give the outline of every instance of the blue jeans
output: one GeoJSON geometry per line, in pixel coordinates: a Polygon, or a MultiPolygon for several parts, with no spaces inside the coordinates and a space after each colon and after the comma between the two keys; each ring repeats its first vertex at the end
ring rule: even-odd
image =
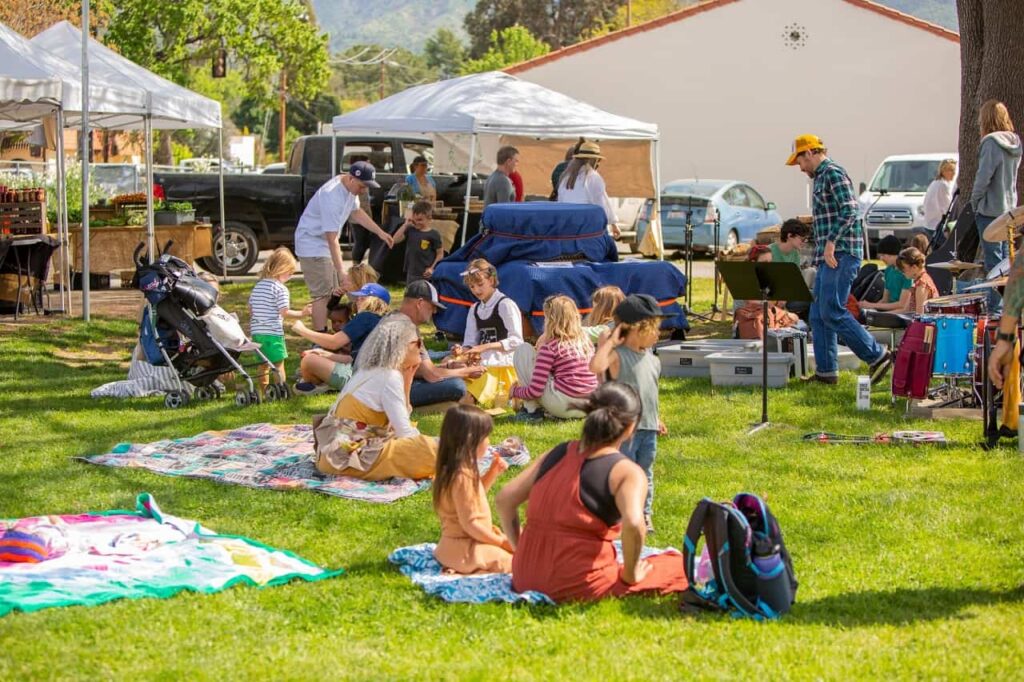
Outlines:
{"type": "Polygon", "coordinates": [[[462,399],[466,393],[466,386],[464,381],[457,377],[451,377],[433,383],[417,378],[413,380],[410,390],[410,402],[413,407],[419,407],[444,402],[456,402],[462,399]]]}
{"type": "Polygon", "coordinates": [[[623,445],[622,453],[644,470],[648,480],[648,487],[644,510],[645,516],[650,516],[652,512],[654,486],[653,477],[653,466],[656,455],[658,434],[656,430],[642,429],[637,429],[632,438],[623,445]]]}
{"type": "MultiPolygon", "coordinates": [[[[975,221],[983,251],[984,261],[984,277],[1003,260],[1008,257],[1007,242],[994,243],[986,241],[982,238],[983,231],[996,219],[993,217],[985,216],[981,214],[976,214],[975,221]]],[[[1000,312],[1002,308],[1002,299],[998,292],[995,288],[991,288],[988,293],[987,308],[989,312],[1000,312]]]]}
{"type": "Polygon", "coordinates": [[[823,263],[819,266],[814,285],[814,297],[809,318],[811,326],[816,372],[819,376],[838,376],[838,337],[841,337],[858,358],[870,364],[880,359],[886,352],[846,308],[851,286],[860,268],[860,258],[851,254],[843,253],[836,255],[838,266],[834,269],[823,263]]]}

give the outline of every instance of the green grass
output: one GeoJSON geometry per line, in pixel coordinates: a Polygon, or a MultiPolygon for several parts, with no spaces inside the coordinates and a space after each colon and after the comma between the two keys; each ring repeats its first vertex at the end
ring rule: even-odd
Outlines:
{"type": "MultiPolygon", "coordinates": [[[[138,401],[91,400],[87,392],[101,383],[122,378],[136,326],[128,321],[99,319],[90,324],[61,319],[0,331],[0,518],[130,507],[137,493],[149,490],[168,513],[199,520],[219,532],[245,535],[348,573],[333,580],[267,589],[237,588],[212,596],[191,595],[11,614],[0,620],[0,679],[72,678],[433,678],[598,679],[750,678],[837,679],[860,677],[1019,679],[1024,657],[1024,526],[1020,516],[1024,460],[1012,446],[987,452],[979,449],[980,422],[906,422],[882,390],[874,391],[871,412],[854,411],[855,378],[845,373],[838,387],[796,385],[770,393],[772,428],[749,439],[744,434],[761,410],[757,389],[714,390],[706,380],[662,380],[663,415],[672,433],[660,442],[656,466],[655,545],[678,544],[690,512],[700,497],[724,498],[743,489],[765,494],[781,521],[801,584],[794,612],[780,621],[761,624],[714,616],[681,618],[674,598],[620,600],[555,608],[496,605],[450,605],[424,596],[385,561],[394,547],[437,539],[438,527],[426,493],[383,507],[301,492],[270,492],[74,463],[70,456],[103,452],[119,441],[148,441],[259,421],[306,422],[332,402],[329,395],[239,410],[225,401],[170,412],[157,398],[138,401]],[[942,428],[955,444],[948,448],[896,446],[823,446],[799,441],[809,431],[867,433],[906,428],[942,428]],[[71,366],[62,354],[115,348],[117,360],[98,359],[71,366]]],[[[522,434],[535,454],[573,436],[578,426],[570,423],[518,426],[499,422],[496,435],[522,434]]],[[[697,309],[709,309],[710,282],[697,282],[697,309]]],[[[244,305],[246,286],[226,291],[229,310],[244,305]]],[[[440,417],[421,417],[422,430],[437,434],[440,417]]]]}

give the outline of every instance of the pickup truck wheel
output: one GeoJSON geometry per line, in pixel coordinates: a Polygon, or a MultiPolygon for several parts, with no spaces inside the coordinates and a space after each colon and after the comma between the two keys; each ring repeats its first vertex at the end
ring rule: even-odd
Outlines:
{"type": "MultiPolygon", "coordinates": [[[[253,230],[243,223],[227,221],[226,226],[225,244],[227,253],[227,271],[229,275],[237,276],[248,274],[257,261],[259,253],[259,245],[258,240],[253,230]]],[[[206,269],[215,274],[223,273],[222,256],[222,246],[219,226],[213,229],[213,255],[200,259],[200,264],[206,269]]]]}

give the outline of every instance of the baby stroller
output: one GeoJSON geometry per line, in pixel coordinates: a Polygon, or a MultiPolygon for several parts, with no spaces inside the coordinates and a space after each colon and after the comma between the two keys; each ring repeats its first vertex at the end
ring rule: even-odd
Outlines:
{"type": "Polygon", "coordinates": [[[146,245],[140,243],[134,254],[136,270],[132,285],[144,293],[146,304],[140,326],[140,344],[150,365],[172,367],[176,376],[177,388],[166,392],[165,406],[172,409],[187,405],[192,400],[208,400],[222,397],[223,389],[217,377],[234,371],[247,385],[248,390],[240,389],[235,393],[235,405],[246,406],[260,403],[260,397],[246,368],[266,366],[275,378],[266,389],[265,395],[267,402],[291,398],[291,394],[283,377],[255,343],[247,338],[237,320],[217,305],[219,294],[216,288],[199,278],[186,262],[166,252],[172,243],[168,242],[156,261],[151,263],[141,255],[146,245]],[[259,362],[241,363],[241,353],[252,351],[259,357],[259,362]]]}

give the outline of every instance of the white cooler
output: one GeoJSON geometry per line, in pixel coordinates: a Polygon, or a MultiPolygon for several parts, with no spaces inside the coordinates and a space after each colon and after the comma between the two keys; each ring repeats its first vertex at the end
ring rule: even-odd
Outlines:
{"type": "Polygon", "coordinates": [[[667,345],[658,348],[657,352],[661,365],[661,377],[710,377],[710,367],[707,361],[707,356],[714,353],[741,351],[760,351],[761,345],[760,341],[754,340],[724,339],[704,339],[667,345]]]}
{"type": "MultiPolygon", "coordinates": [[[[749,352],[721,352],[708,355],[706,359],[710,366],[711,382],[713,386],[759,386],[762,382],[762,351],[753,351],[749,352]]],[[[768,352],[767,357],[767,378],[768,386],[774,388],[784,387],[789,380],[794,362],[794,356],[789,353],[776,353],[768,352]]]]}

